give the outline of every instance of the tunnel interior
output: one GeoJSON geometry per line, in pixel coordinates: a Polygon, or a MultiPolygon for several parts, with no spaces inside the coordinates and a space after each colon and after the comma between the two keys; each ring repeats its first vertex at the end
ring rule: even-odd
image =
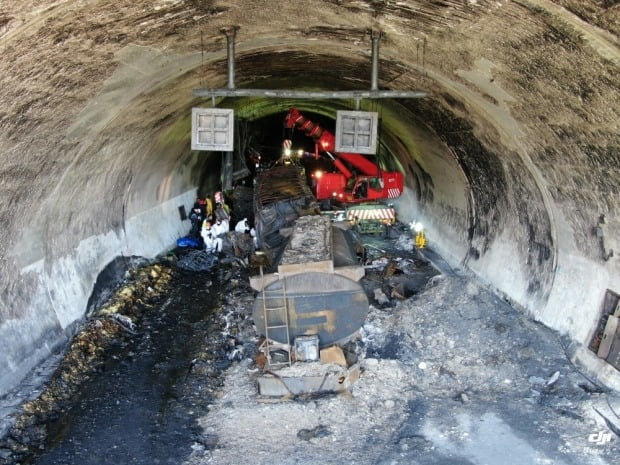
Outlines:
{"type": "MultiPolygon", "coordinates": [[[[329,2],[330,21],[315,11],[304,12],[304,26],[296,26],[300,11],[284,5],[277,20],[268,15],[271,9],[259,2],[245,11],[199,2],[170,2],[144,14],[127,7],[127,20],[116,20],[111,5],[100,4],[78,24],[57,5],[21,22],[18,12],[6,10],[0,20],[7,33],[2,60],[8,68],[2,84],[1,147],[8,163],[1,169],[6,205],[2,208],[1,333],[9,348],[1,360],[0,391],[6,391],[62,341],[84,314],[98,276],[118,256],[154,257],[169,249],[188,227],[179,214],[180,206],[190,208],[196,196],[221,189],[223,154],[191,151],[191,108],[205,106],[234,109],[241,142],[276,154],[285,134],[281,117],[293,106],[331,128],[337,110],[377,111],[380,121],[378,158],[384,168],[404,172],[406,192],[394,202],[401,222],[422,221],[432,248],[454,267],[466,269],[525,313],[587,346],[600,322],[606,294],[620,290],[618,259],[609,251],[618,250],[618,180],[620,158],[617,56],[613,52],[591,50],[590,36],[579,35],[578,22],[529,4],[476,2],[463,9],[442,11],[439,29],[429,26],[413,9],[382,2],[329,2]],[[195,97],[193,89],[227,87],[226,38],[220,28],[242,22],[236,40],[236,87],[240,89],[369,90],[372,81],[368,28],[358,25],[362,23],[387,29],[379,54],[379,86],[386,90],[424,90],[429,96],[419,99],[374,99],[350,100],[230,97],[213,100],[195,97]],[[55,52],[42,70],[38,64],[53,44],[55,52]],[[519,32],[507,38],[500,32],[510,28],[519,32]],[[128,34],[125,28],[137,27],[143,32],[128,34]],[[33,215],[14,215],[27,209],[33,215]]],[[[603,378],[615,378],[615,371],[589,353],[583,361],[603,378]]],[[[311,143],[299,131],[292,136],[295,143],[311,143]]]]}

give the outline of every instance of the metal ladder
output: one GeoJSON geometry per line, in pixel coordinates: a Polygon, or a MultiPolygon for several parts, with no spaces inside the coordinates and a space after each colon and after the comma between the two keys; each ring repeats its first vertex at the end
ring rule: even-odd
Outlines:
{"type": "Polygon", "coordinates": [[[267,366],[270,368],[275,368],[292,365],[292,361],[290,339],[290,331],[288,315],[287,295],[286,292],[285,279],[280,280],[281,286],[281,290],[275,290],[269,291],[265,289],[264,280],[263,267],[260,266],[262,289],[263,314],[265,325],[265,340],[259,349],[263,351],[267,359],[267,366]],[[287,343],[279,343],[271,340],[269,334],[270,330],[280,329],[285,328],[286,339],[287,343]],[[287,361],[279,362],[272,362],[271,352],[282,349],[287,353],[287,361]],[[272,316],[282,315],[281,321],[277,321],[276,324],[272,324],[272,316]],[[272,302],[277,302],[277,305],[267,305],[268,300],[272,302]],[[278,294],[269,297],[268,294],[278,294]]]}

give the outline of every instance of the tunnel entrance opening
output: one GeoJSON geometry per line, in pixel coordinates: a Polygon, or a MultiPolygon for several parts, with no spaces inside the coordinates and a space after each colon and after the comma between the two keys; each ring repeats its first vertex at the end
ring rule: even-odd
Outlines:
{"type": "MultiPolygon", "coordinates": [[[[299,149],[309,153],[314,153],[314,144],[311,138],[303,135],[303,133],[285,128],[284,122],[286,114],[286,110],[258,118],[249,122],[248,141],[247,145],[252,147],[258,151],[263,155],[263,159],[268,163],[272,163],[282,157],[283,153],[283,142],[287,139],[292,140],[293,154],[299,149]]],[[[333,129],[336,123],[333,119],[321,114],[313,112],[308,112],[308,115],[325,127],[333,129]]]]}
{"type": "Polygon", "coordinates": [[[1,364],[20,371],[2,370],[3,386],[10,386],[40,353],[37,349],[58,341],[68,324],[80,320],[95,277],[107,260],[120,252],[156,254],[174,240],[176,231],[155,228],[177,215],[161,208],[169,198],[180,204],[180,195],[196,187],[176,153],[177,139],[160,144],[153,135],[186,103],[190,81],[225,82],[220,26],[225,23],[243,24],[239,66],[247,80],[285,76],[301,85],[313,85],[318,74],[348,86],[367,87],[369,71],[365,28],[380,23],[389,34],[381,65],[381,85],[405,89],[418,80],[431,85],[434,102],[473,123],[467,127],[445,124],[443,118],[433,125],[467,169],[468,192],[455,170],[436,163],[433,154],[420,156],[418,194],[405,198],[402,209],[410,216],[426,215],[433,218],[429,238],[453,264],[460,263],[548,324],[583,344],[600,315],[600,296],[618,280],[618,260],[603,263],[590,237],[588,214],[617,211],[617,109],[608,104],[617,98],[617,8],[602,8],[617,2],[572,0],[520,2],[480,2],[434,2],[418,11],[411,2],[324,2],[324,8],[299,10],[298,5],[249,2],[212,7],[211,2],[158,2],[157,6],[136,4],[115,13],[108,2],[89,2],[74,8],[38,8],[42,2],[6,2],[0,22],[6,31],[4,100],[5,208],[2,305],[5,317],[0,338],[11,347],[1,364]],[[160,148],[165,162],[152,169],[133,155],[148,151],[147,138],[160,148]],[[459,133],[496,147],[495,153],[479,152],[470,144],[450,137],[459,133]],[[507,174],[505,181],[485,165],[487,155],[497,158],[507,174]],[[472,198],[469,213],[458,200],[464,190],[472,198]],[[144,230],[162,239],[140,245],[144,230]],[[36,219],[12,214],[14,210],[40,212],[36,219]],[[493,118],[506,118],[493,134],[493,118]],[[152,217],[149,227],[140,228],[140,219],[152,217]],[[529,180],[528,167],[541,176],[529,180]],[[79,195],[91,185],[93,194],[79,195]],[[518,144],[519,154],[509,151],[518,144]]]}
{"type": "Polygon", "coordinates": [[[386,144],[378,141],[376,153],[365,155],[358,153],[346,153],[335,150],[336,123],[334,119],[318,112],[309,111],[301,113],[296,107],[290,107],[286,113],[278,112],[250,122],[243,121],[238,124],[245,128],[241,142],[243,157],[252,170],[252,177],[256,175],[257,169],[265,169],[277,163],[292,163],[304,167],[306,181],[317,198],[326,209],[331,209],[332,201],[343,203],[358,203],[398,197],[403,191],[403,170],[390,171],[385,165],[400,165],[396,162],[386,163],[386,154],[394,155],[386,144]]]}

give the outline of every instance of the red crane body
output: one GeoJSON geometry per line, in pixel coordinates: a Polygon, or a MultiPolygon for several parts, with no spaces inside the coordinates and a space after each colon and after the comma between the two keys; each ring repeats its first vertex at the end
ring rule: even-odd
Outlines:
{"type": "Polygon", "coordinates": [[[403,193],[404,178],[401,172],[389,172],[381,170],[377,165],[359,153],[334,152],[335,144],[335,138],[332,133],[311,121],[301,114],[297,108],[291,108],[285,118],[285,127],[302,129],[306,135],[313,138],[318,151],[325,153],[331,158],[338,173],[327,173],[319,172],[313,173],[313,191],[318,201],[332,200],[344,203],[358,203],[375,200],[395,198],[403,193]],[[359,173],[355,175],[345,162],[354,168],[359,173]]]}

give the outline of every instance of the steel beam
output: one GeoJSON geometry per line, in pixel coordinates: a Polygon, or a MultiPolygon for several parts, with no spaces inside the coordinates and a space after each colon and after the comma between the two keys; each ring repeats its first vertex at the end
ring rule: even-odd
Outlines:
{"type": "Polygon", "coordinates": [[[227,89],[231,90],[235,89],[235,37],[238,26],[233,26],[221,29],[221,32],[224,33],[227,39],[227,89]]]}
{"type": "Polygon", "coordinates": [[[379,56],[379,42],[382,35],[382,32],[371,30],[372,51],[371,72],[371,91],[378,91],[378,78],[379,56]]]}
{"type": "Polygon", "coordinates": [[[407,98],[423,98],[427,96],[427,92],[421,91],[374,90],[365,91],[309,91],[285,89],[234,89],[222,88],[210,89],[200,88],[193,90],[193,95],[199,97],[259,97],[280,98],[303,99],[364,99],[407,98]]]}
{"type": "Polygon", "coordinates": [[[364,99],[409,98],[423,98],[427,96],[427,92],[419,91],[400,91],[378,90],[379,42],[384,33],[370,30],[372,41],[372,58],[371,89],[367,91],[307,91],[291,89],[279,89],[275,90],[263,89],[236,89],[235,84],[235,68],[234,64],[235,44],[235,35],[240,26],[232,26],[220,29],[222,33],[226,35],[227,41],[227,88],[208,89],[202,88],[192,90],[194,96],[212,98],[215,107],[215,97],[256,97],[302,99],[351,99],[356,100],[356,108],[359,108],[359,100],[364,99]]]}

